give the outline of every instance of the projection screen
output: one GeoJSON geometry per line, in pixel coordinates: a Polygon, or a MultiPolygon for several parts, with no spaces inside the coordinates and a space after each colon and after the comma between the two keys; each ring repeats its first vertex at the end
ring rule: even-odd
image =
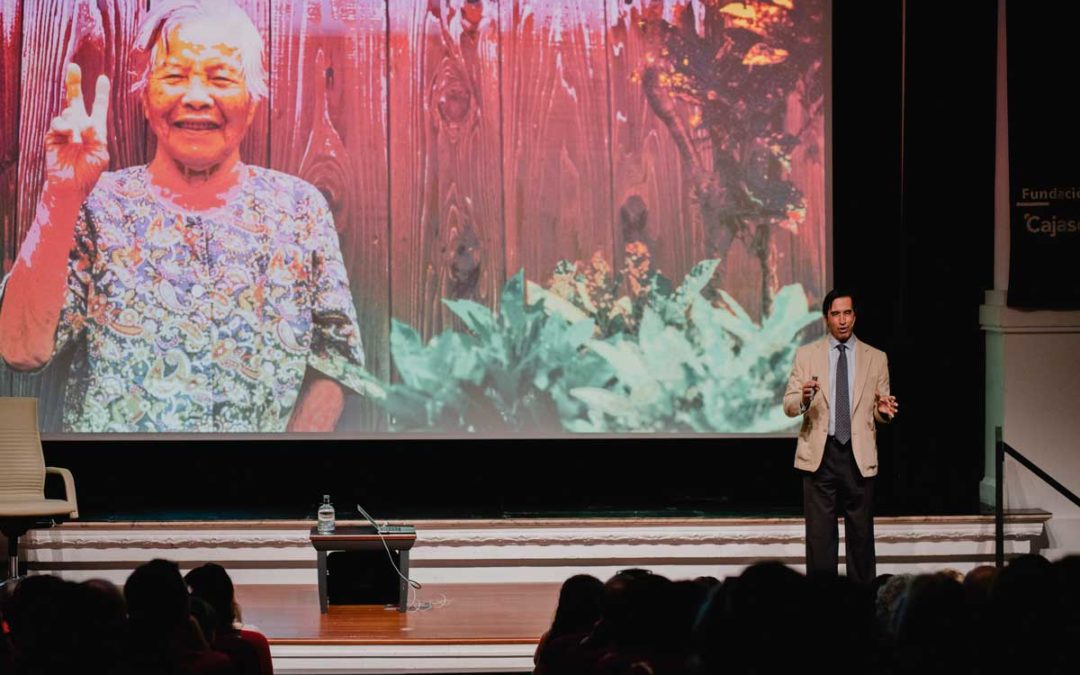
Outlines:
{"type": "Polygon", "coordinates": [[[434,437],[659,434],[792,434],[795,428],[779,406],[796,347],[822,335],[820,303],[830,280],[828,199],[828,0],[236,0],[82,0],[67,2],[0,0],[0,250],[4,276],[0,312],[0,395],[36,396],[46,438],[162,434],[255,435],[309,432],[349,438],[401,434],[434,437]]]}

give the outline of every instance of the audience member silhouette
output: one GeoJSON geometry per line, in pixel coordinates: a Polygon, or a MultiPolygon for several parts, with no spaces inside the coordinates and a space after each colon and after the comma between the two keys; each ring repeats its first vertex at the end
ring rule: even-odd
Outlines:
{"type": "Polygon", "coordinates": [[[591,632],[600,617],[604,585],[599,579],[590,575],[575,575],[564,582],[561,588],[558,603],[552,625],[541,638],[534,656],[535,672],[539,675],[559,675],[576,669],[575,662],[581,649],[581,643],[591,632]]]}
{"type": "Polygon", "coordinates": [[[1015,672],[1051,672],[1050,653],[1045,647],[1056,643],[1059,621],[1054,574],[1051,563],[1039,555],[1024,555],[1016,558],[997,574],[990,595],[989,631],[993,636],[993,649],[984,655],[990,660],[989,666],[1007,668],[1015,672]]]}
{"type": "Polygon", "coordinates": [[[0,673],[9,673],[14,672],[15,666],[13,649],[8,634],[8,627],[1,607],[0,610],[0,673]]]}
{"type": "MultiPolygon", "coordinates": [[[[1017,557],[1004,568],[979,567],[962,577],[953,569],[925,575],[882,575],[870,586],[856,586],[843,578],[807,577],[777,562],[761,562],[721,582],[710,577],[676,582],[641,569],[623,570],[604,583],[588,575],[573,576],[563,584],[554,618],[536,651],[537,675],[762,675],[822,670],[855,671],[869,675],[986,675],[1022,672],[1062,674],[1076,671],[1073,647],[1080,639],[1080,557],[1069,557],[1052,564],[1037,554],[1017,557]]],[[[176,563],[156,559],[136,569],[125,584],[123,597],[114,585],[100,579],[77,584],[44,574],[24,578],[0,603],[0,675],[46,675],[70,673],[204,675],[261,675],[272,672],[268,645],[264,636],[241,629],[233,584],[221,565],[203,565],[182,578],[176,563]]]]}
{"type": "Polygon", "coordinates": [[[1080,556],[1073,555],[1054,562],[1055,589],[1059,606],[1060,628],[1060,644],[1072,648],[1061,650],[1058,661],[1054,666],[1058,672],[1068,672],[1076,667],[1073,649],[1080,644],[1080,556]]]}
{"type": "Polygon", "coordinates": [[[75,619],[74,652],[79,660],[81,672],[92,672],[113,673],[121,662],[128,637],[127,609],[123,594],[115,584],[103,579],[92,579],[79,584],[74,595],[75,605],[72,609],[75,619]]]}
{"type": "Polygon", "coordinates": [[[28,576],[19,582],[5,605],[4,612],[12,647],[14,671],[18,673],[40,673],[45,674],[75,672],[79,670],[75,650],[76,618],[70,610],[74,603],[77,584],[52,576],[28,576]]]}
{"type": "Polygon", "coordinates": [[[216,649],[215,642],[217,635],[217,616],[212,606],[207,602],[201,598],[191,594],[189,599],[190,607],[190,613],[198,627],[203,638],[207,644],[216,649]]]}
{"type": "Polygon", "coordinates": [[[908,675],[923,673],[960,674],[974,670],[972,642],[973,632],[972,614],[967,603],[963,586],[949,572],[918,576],[911,582],[898,618],[894,664],[898,673],[908,675]]]}
{"type": "Polygon", "coordinates": [[[236,671],[230,659],[224,654],[210,648],[191,613],[188,591],[177,565],[173,562],[157,559],[140,566],[129,577],[124,587],[129,619],[129,642],[120,671],[125,674],[234,675],[236,671]]]}
{"type": "Polygon", "coordinates": [[[704,608],[697,628],[698,670],[705,673],[768,673],[806,669],[814,654],[807,652],[807,630],[815,624],[808,607],[809,589],[807,579],[796,571],[777,562],[766,562],[751,566],[737,577],[728,578],[713,592],[704,608]]]}
{"type": "Polygon", "coordinates": [[[608,647],[596,662],[592,672],[596,675],[629,675],[633,674],[680,675],[687,672],[687,660],[686,643],[679,631],[681,623],[678,616],[678,596],[673,583],[661,575],[650,574],[629,577],[620,595],[619,612],[609,624],[608,647]]]}
{"type": "Polygon", "coordinates": [[[222,566],[214,563],[207,563],[190,571],[184,578],[193,597],[205,601],[212,609],[215,619],[213,627],[214,637],[207,636],[213,647],[229,656],[235,665],[238,675],[272,675],[273,670],[268,641],[262,634],[256,631],[242,629],[236,625],[239,620],[239,609],[235,599],[235,589],[230,577],[222,566]]]}

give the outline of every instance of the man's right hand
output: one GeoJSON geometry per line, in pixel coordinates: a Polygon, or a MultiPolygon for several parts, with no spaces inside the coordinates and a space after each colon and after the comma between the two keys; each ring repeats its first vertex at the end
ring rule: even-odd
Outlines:
{"type": "Polygon", "coordinates": [[[813,398],[819,387],[817,380],[808,380],[802,384],[802,405],[804,409],[808,408],[813,398]]]}
{"type": "Polygon", "coordinates": [[[45,137],[46,159],[45,171],[46,189],[77,194],[79,202],[86,198],[109,163],[106,128],[110,89],[109,79],[104,75],[99,76],[96,85],[95,97],[89,115],[82,94],[82,76],[80,67],[73,63],[68,65],[65,77],[66,108],[51,122],[50,128],[45,137]]]}

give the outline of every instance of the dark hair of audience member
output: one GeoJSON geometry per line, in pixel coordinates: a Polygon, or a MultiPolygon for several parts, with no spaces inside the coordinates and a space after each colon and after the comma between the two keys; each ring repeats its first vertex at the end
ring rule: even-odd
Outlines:
{"type": "Polygon", "coordinates": [[[270,675],[273,671],[268,642],[262,634],[252,631],[238,629],[236,623],[239,619],[239,607],[235,598],[235,587],[225,568],[215,563],[207,563],[191,570],[185,577],[185,581],[192,594],[192,602],[205,602],[212,611],[212,634],[206,636],[214,648],[228,655],[240,675],[270,675]]]}
{"type": "Polygon", "coordinates": [[[684,647],[689,648],[689,640],[701,609],[713,588],[720,583],[707,585],[700,578],[692,580],[674,581],[671,588],[672,600],[671,606],[673,611],[671,620],[681,642],[684,647]]]}
{"type": "Polygon", "coordinates": [[[626,595],[628,587],[633,580],[649,576],[652,572],[637,568],[631,568],[617,573],[604,583],[601,605],[601,617],[595,626],[588,639],[589,646],[593,648],[601,648],[611,643],[615,636],[624,630],[624,625],[630,620],[628,604],[626,595]]]}
{"type": "Polygon", "coordinates": [[[1080,555],[1070,555],[1054,563],[1055,585],[1060,609],[1061,625],[1061,645],[1071,645],[1071,649],[1061,649],[1059,672],[1069,672],[1075,668],[1075,663],[1070,664],[1069,653],[1075,653],[1070,650],[1080,643],[1080,555]]]}
{"type": "Polygon", "coordinates": [[[158,558],[136,568],[125,583],[124,590],[129,612],[129,641],[120,673],[163,673],[203,675],[235,673],[235,666],[225,654],[211,650],[191,613],[188,591],[176,563],[158,558]]]}
{"type": "Polygon", "coordinates": [[[996,566],[982,565],[970,570],[965,576],[962,584],[964,589],[966,600],[974,612],[979,615],[983,615],[988,606],[991,592],[998,572],[996,566]]]}
{"type": "Polygon", "coordinates": [[[1023,555],[1014,559],[996,575],[990,594],[996,615],[994,620],[999,620],[1009,627],[1024,632],[1036,629],[1051,619],[1056,601],[1055,581],[1053,567],[1047,559],[1038,555],[1023,555]]]}
{"type": "Polygon", "coordinates": [[[217,637],[217,614],[212,606],[204,600],[196,596],[190,597],[191,615],[198,626],[204,641],[209,645],[213,645],[217,637]]]}
{"type": "Polygon", "coordinates": [[[624,577],[626,583],[620,594],[619,602],[613,605],[620,614],[609,624],[608,643],[596,661],[593,671],[594,675],[624,675],[640,673],[653,673],[657,675],[679,675],[687,672],[689,652],[686,631],[692,619],[685,616],[682,601],[688,595],[698,596],[699,591],[692,582],[685,582],[689,591],[681,592],[672,581],[661,575],[649,574],[624,577]]]}
{"type": "Polygon", "coordinates": [[[807,628],[814,625],[808,613],[806,578],[796,571],[777,562],[763,562],[750,566],[738,577],[729,578],[711,594],[698,622],[694,641],[697,648],[700,672],[711,673],[775,672],[794,667],[798,662],[805,666],[808,652],[804,651],[807,628]]]}
{"type": "Polygon", "coordinates": [[[6,603],[4,614],[10,633],[10,639],[14,657],[15,673],[44,673],[63,672],[67,669],[74,669],[76,665],[72,658],[74,650],[73,638],[75,631],[73,607],[76,584],[72,583],[51,575],[34,575],[21,580],[6,603]]]}
{"type": "Polygon", "coordinates": [[[988,619],[988,627],[996,646],[993,654],[987,654],[995,667],[1009,668],[1014,672],[1049,672],[1051,655],[1045,645],[1057,643],[1056,635],[1060,628],[1053,565],[1040,555],[1022,555],[1009,562],[1007,566],[999,571],[991,589],[988,619]]]}
{"type": "Polygon", "coordinates": [[[110,672],[121,662],[128,635],[128,626],[126,605],[120,589],[110,581],[102,579],[91,579],[79,584],[76,595],[76,621],[75,650],[82,660],[84,672],[92,672],[86,664],[94,664],[102,672],[110,672]]]}
{"type": "Polygon", "coordinates": [[[1056,561],[1053,565],[1058,598],[1063,608],[1063,619],[1075,627],[1080,627],[1080,585],[1080,555],[1071,555],[1056,561]]]}
{"type": "Polygon", "coordinates": [[[215,633],[224,634],[233,631],[236,618],[235,591],[234,586],[227,572],[222,566],[215,563],[207,563],[191,570],[185,575],[184,580],[193,597],[200,598],[212,607],[216,617],[215,633]]]}
{"type": "Polygon", "coordinates": [[[155,559],[136,568],[128,578],[123,589],[132,630],[138,633],[160,633],[189,622],[190,616],[190,603],[188,591],[176,563],[160,559],[155,559]]]}
{"type": "Polygon", "coordinates": [[[92,673],[113,671],[120,660],[126,637],[126,616],[123,599],[116,587],[107,581],[95,580],[78,584],[49,575],[34,575],[21,580],[4,607],[10,632],[10,655],[0,658],[0,666],[5,660],[13,673],[92,673]]]}
{"type": "Polygon", "coordinates": [[[673,641],[672,634],[676,625],[672,618],[674,608],[672,582],[661,575],[651,574],[646,576],[631,578],[624,591],[624,617],[616,626],[617,630],[612,637],[616,649],[623,654],[634,653],[641,656],[650,656],[659,651],[667,651],[673,641]]]}
{"type": "Polygon", "coordinates": [[[825,576],[811,575],[807,578],[807,597],[804,611],[814,619],[803,633],[807,647],[834,639],[848,645],[845,649],[847,657],[856,663],[873,664],[875,656],[875,643],[877,639],[877,628],[874,621],[875,609],[875,596],[872,589],[873,583],[866,585],[857,584],[845,576],[825,576]]]}
{"type": "Polygon", "coordinates": [[[959,673],[969,666],[974,655],[971,646],[972,621],[962,584],[947,573],[919,575],[910,583],[899,618],[895,646],[895,664],[899,673],[959,673]]]}
{"type": "Polygon", "coordinates": [[[600,616],[604,585],[599,579],[590,575],[584,574],[570,577],[562,585],[554,618],[548,634],[552,638],[575,633],[585,634],[591,630],[600,616]]]}
{"type": "Polygon", "coordinates": [[[871,583],[870,588],[872,597],[876,598],[882,587],[884,587],[894,575],[887,573],[877,575],[871,583]]]}
{"type": "Polygon", "coordinates": [[[541,638],[534,655],[537,675],[564,673],[581,670],[583,666],[584,655],[581,643],[594,627],[600,616],[601,601],[604,587],[600,580],[590,575],[581,574],[570,577],[562,585],[552,625],[541,638]]]}

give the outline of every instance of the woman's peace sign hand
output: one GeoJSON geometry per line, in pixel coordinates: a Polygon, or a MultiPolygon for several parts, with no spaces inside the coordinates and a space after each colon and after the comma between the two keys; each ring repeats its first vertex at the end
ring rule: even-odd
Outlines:
{"type": "Polygon", "coordinates": [[[47,186],[64,190],[78,190],[80,201],[88,195],[109,163],[106,128],[110,89],[109,79],[104,74],[98,77],[92,109],[88,113],[82,94],[82,74],[79,66],[73,63],[68,65],[65,77],[66,107],[51,123],[50,128],[45,137],[46,157],[45,173],[47,186]]]}

